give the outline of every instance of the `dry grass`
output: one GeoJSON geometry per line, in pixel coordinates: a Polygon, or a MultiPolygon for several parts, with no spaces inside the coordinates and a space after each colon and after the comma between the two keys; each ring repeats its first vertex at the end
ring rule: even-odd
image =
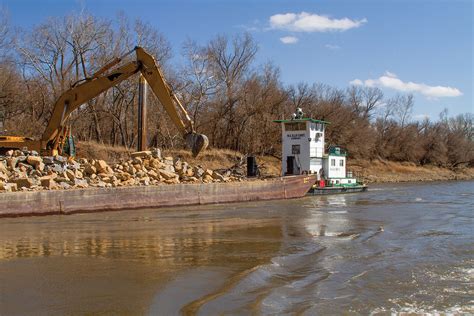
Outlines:
{"type": "Polygon", "coordinates": [[[229,168],[240,162],[240,161],[243,156],[241,153],[235,151],[224,149],[217,149],[209,148],[204,151],[196,158],[192,156],[191,152],[183,149],[165,150],[162,152],[162,156],[167,156],[178,157],[192,165],[200,165],[204,168],[213,169],[220,169],[229,168]]]}
{"type": "Polygon", "coordinates": [[[359,176],[367,182],[395,182],[416,181],[461,180],[474,179],[474,168],[469,168],[454,170],[433,166],[418,166],[413,163],[407,162],[397,162],[381,160],[374,160],[370,161],[366,160],[349,160],[349,170],[353,170],[359,176]]]}
{"type": "Polygon", "coordinates": [[[129,158],[129,153],[125,147],[117,146],[112,146],[98,143],[94,142],[79,142],[77,145],[77,157],[81,158],[94,159],[99,159],[104,160],[110,163],[118,162],[120,160],[124,160],[129,158]]]}
{"type": "MultiPolygon", "coordinates": [[[[166,150],[163,152],[163,156],[168,156],[179,157],[192,165],[200,165],[204,168],[216,170],[217,169],[228,169],[240,163],[246,164],[245,155],[239,152],[227,149],[222,149],[208,148],[207,150],[201,153],[198,157],[194,158],[189,151],[183,150],[166,150]]],[[[262,176],[280,176],[280,160],[274,157],[268,156],[257,156],[257,160],[262,176]]]]}

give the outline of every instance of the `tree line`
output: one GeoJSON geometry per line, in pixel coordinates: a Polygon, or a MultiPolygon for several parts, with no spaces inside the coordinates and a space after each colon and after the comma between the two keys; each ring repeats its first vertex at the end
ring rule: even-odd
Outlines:
{"type": "MultiPolygon", "coordinates": [[[[379,88],[354,86],[342,89],[319,83],[301,83],[287,86],[282,83],[279,67],[272,63],[257,64],[258,45],[248,32],[232,36],[220,35],[202,44],[188,39],[182,46],[178,58],[174,59],[171,44],[164,35],[151,25],[139,19],[131,21],[122,13],[112,20],[85,13],[51,18],[28,30],[16,30],[9,22],[7,13],[3,10],[0,15],[0,126],[5,134],[40,137],[50,117],[55,100],[75,83],[85,79],[114,58],[122,55],[137,46],[142,46],[155,57],[164,71],[168,82],[187,109],[195,124],[197,131],[208,136],[212,147],[236,150],[246,154],[280,155],[280,126],[271,120],[290,117],[297,107],[301,107],[307,116],[331,122],[327,129],[326,143],[339,145],[347,149],[351,157],[363,159],[383,159],[452,167],[474,164],[473,113],[467,113],[450,118],[444,110],[438,120],[413,120],[412,115],[415,99],[411,94],[386,97],[379,88]]],[[[137,80],[132,79],[121,83],[78,109],[69,119],[76,139],[133,148],[137,141],[137,80]]],[[[150,93],[148,97],[148,129],[149,145],[167,148],[175,148],[184,146],[181,137],[154,96],[150,93]]]]}

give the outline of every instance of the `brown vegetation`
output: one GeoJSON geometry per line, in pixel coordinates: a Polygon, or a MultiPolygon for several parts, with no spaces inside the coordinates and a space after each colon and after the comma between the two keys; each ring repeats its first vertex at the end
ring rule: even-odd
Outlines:
{"type": "MultiPolygon", "coordinates": [[[[171,65],[171,46],[163,35],[151,26],[139,20],[132,22],[122,15],[113,20],[82,14],[50,19],[25,32],[12,32],[4,13],[0,25],[0,123],[8,134],[37,137],[42,133],[51,114],[53,104],[59,95],[76,82],[84,79],[112,59],[139,45],[154,55],[164,69],[169,82],[187,108],[195,122],[197,131],[208,136],[212,147],[263,156],[280,156],[280,126],[271,120],[290,117],[296,107],[302,107],[307,116],[332,122],[326,133],[326,143],[339,145],[346,148],[352,158],[363,160],[375,159],[452,168],[474,165],[473,114],[467,113],[450,119],[444,111],[438,121],[413,121],[411,115],[414,104],[414,97],[406,94],[387,99],[378,88],[353,87],[346,89],[339,89],[321,84],[285,86],[281,83],[279,69],[273,64],[255,65],[255,58],[259,48],[249,33],[231,37],[221,35],[202,45],[191,41],[184,43],[182,53],[184,62],[182,66],[171,65]]],[[[83,142],[82,152],[109,160],[114,160],[127,153],[128,149],[136,147],[136,107],[137,83],[133,80],[128,80],[84,105],[73,114],[70,121],[76,139],[83,142]],[[91,141],[119,148],[88,152],[87,144],[91,141]]],[[[148,126],[149,145],[175,151],[181,155],[186,155],[181,137],[153,95],[149,95],[148,126]]],[[[204,157],[213,162],[217,155],[223,164],[234,164],[240,154],[219,152],[215,154],[211,149],[204,157]]]]}

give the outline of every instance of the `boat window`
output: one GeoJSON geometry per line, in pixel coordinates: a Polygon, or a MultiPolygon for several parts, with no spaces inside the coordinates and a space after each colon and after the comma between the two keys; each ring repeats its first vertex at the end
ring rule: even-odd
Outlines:
{"type": "Polygon", "coordinates": [[[331,166],[336,166],[336,164],[335,159],[331,159],[331,166]]]}
{"type": "Polygon", "coordinates": [[[339,163],[339,164],[342,168],[344,165],[344,161],[342,158],[339,163]]]}
{"type": "Polygon", "coordinates": [[[292,154],[296,155],[300,154],[300,145],[292,145],[292,154]]]}
{"type": "Polygon", "coordinates": [[[302,131],[306,130],[306,123],[304,122],[293,122],[289,123],[285,123],[285,130],[288,131],[302,131]]]}

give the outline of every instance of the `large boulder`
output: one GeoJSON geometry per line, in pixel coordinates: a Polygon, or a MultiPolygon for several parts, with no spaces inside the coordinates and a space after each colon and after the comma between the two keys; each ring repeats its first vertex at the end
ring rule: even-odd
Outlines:
{"type": "Polygon", "coordinates": [[[90,175],[98,173],[97,172],[97,168],[94,166],[88,163],[87,162],[84,166],[84,172],[86,175],[90,175]]]}
{"type": "Polygon", "coordinates": [[[103,160],[97,160],[95,163],[95,168],[96,168],[98,173],[108,173],[108,167],[109,167],[107,163],[103,160]]]}
{"type": "Polygon", "coordinates": [[[71,184],[68,184],[70,183],[63,181],[65,182],[60,182],[59,185],[60,188],[66,190],[66,189],[70,189],[71,188],[71,184]]]}
{"type": "Polygon", "coordinates": [[[161,150],[158,148],[154,148],[151,150],[152,156],[153,158],[157,159],[161,159],[161,150]]]}
{"type": "Polygon", "coordinates": [[[0,161],[0,172],[7,174],[10,172],[8,170],[7,167],[3,161],[0,161]]]}
{"type": "Polygon", "coordinates": [[[132,163],[135,165],[140,165],[140,167],[143,163],[143,159],[140,157],[134,157],[132,163]]]}
{"type": "Polygon", "coordinates": [[[46,156],[44,157],[43,158],[43,163],[47,165],[51,165],[55,163],[55,161],[54,157],[50,156],[46,156]]]}
{"type": "Polygon", "coordinates": [[[23,178],[19,178],[15,180],[14,179],[14,183],[16,183],[18,188],[29,188],[34,184],[32,179],[30,179],[25,177],[23,178]]]}
{"type": "Polygon", "coordinates": [[[132,158],[148,158],[152,157],[152,151],[140,151],[138,152],[134,152],[130,154],[132,158]]]}
{"type": "Polygon", "coordinates": [[[63,172],[64,171],[64,167],[63,167],[59,164],[54,164],[51,169],[53,172],[58,173],[58,174],[63,172]]]}
{"type": "Polygon", "coordinates": [[[78,188],[85,188],[89,187],[89,186],[86,180],[82,179],[75,179],[74,182],[74,186],[78,188]]]}
{"type": "Polygon", "coordinates": [[[165,180],[169,180],[173,179],[178,178],[178,174],[177,176],[175,173],[167,171],[167,170],[160,169],[159,172],[159,173],[165,180]]]}
{"type": "Polygon", "coordinates": [[[18,187],[16,183],[4,183],[0,181],[0,191],[12,192],[16,192],[18,189],[18,187]]]}
{"type": "Polygon", "coordinates": [[[159,180],[160,178],[159,174],[154,170],[153,169],[148,171],[148,176],[152,178],[152,179],[159,180]]]}
{"type": "Polygon", "coordinates": [[[52,176],[44,176],[39,179],[40,181],[41,186],[47,189],[53,189],[57,187],[57,185],[52,176]]]}
{"type": "Polygon", "coordinates": [[[39,163],[39,164],[35,166],[35,169],[38,171],[43,172],[45,168],[45,164],[42,162],[39,163]]]}
{"type": "Polygon", "coordinates": [[[75,173],[75,178],[80,179],[84,178],[83,177],[83,172],[79,170],[76,170],[75,173]]]}
{"type": "Polygon", "coordinates": [[[69,162],[68,167],[70,169],[75,170],[79,170],[81,166],[80,163],[77,162],[73,160],[69,162]]]}
{"type": "Polygon", "coordinates": [[[26,159],[27,163],[35,167],[41,163],[43,163],[43,159],[41,157],[37,156],[28,156],[26,159]]]}
{"type": "Polygon", "coordinates": [[[155,169],[163,169],[165,168],[165,164],[163,163],[158,159],[153,159],[151,160],[150,161],[150,166],[155,169]]]}
{"type": "Polygon", "coordinates": [[[20,170],[24,172],[28,172],[32,170],[33,170],[33,166],[30,165],[26,163],[20,162],[19,162],[17,166],[20,170]]]}
{"type": "Polygon", "coordinates": [[[213,182],[213,180],[212,176],[211,176],[207,174],[205,175],[204,175],[202,179],[204,183],[208,183],[213,182]]]}
{"type": "Polygon", "coordinates": [[[222,175],[215,171],[212,174],[212,178],[216,180],[224,182],[226,179],[222,175]]]}
{"type": "Polygon", "coordinates": [[[177,159],[174,163],[174,169],[177,170],[175,171],[179,173],[181,172],[183,168],[183,164],[181,160],[179,159],[177,159]]]}
{"type": "Polygon", "coordinates": [[[169,156],[165,157],[164,156],[163,163],[167,165],[173,166],[174,162],[173,157],[169,156]]]}
{"type": "Polygon", "coordinates": [[[16,166],[18,162],[18,158],[16,157],[10,157],[6,159],[7,165],[8,167],[12,168],[16,168],[16,166]]]}
{"type": "Polygon", "coordinates": [[[59,155],[57,155],[53,158],[57,161],[56,162],[63,164],[65,164],[67,162],[67,158],[59,155]]]}
{"type": "Polygon", "coordinates": [[[76,177],[75,176],[75,172],[69,169],[68,169],[64,172],[65,174],[65,175],[70,181],[74,181],[76,177]]]}
{"type": "Polygon", "coordinates": [[[204,175],[204,169],[203,169],[199,166],[195,166],[193,172],[195,177],[200,178],[204,175]]]}

